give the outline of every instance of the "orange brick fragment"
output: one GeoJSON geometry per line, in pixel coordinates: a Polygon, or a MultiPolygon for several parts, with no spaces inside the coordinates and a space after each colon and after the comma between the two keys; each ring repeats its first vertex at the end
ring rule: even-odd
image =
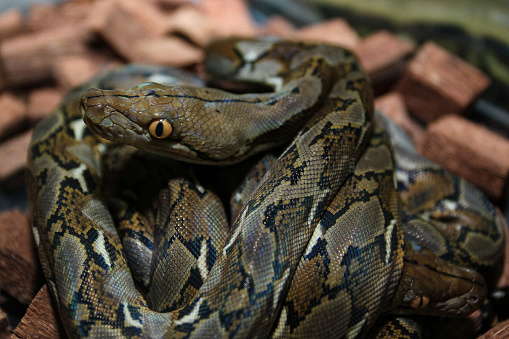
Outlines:
{"type": "Polygon", "coordinates": [[[26,313],[16,328],[14,329],[12,338],[28,338],[53,339],[66,338],[65,331],[61,323],[59,316],[58,311],[51,301],[50,295],[46,284],[39,291],[33,300],[30,304],[26,313]]]}
{"type": "MultiPolygon", "coordinates": [[[[0,241],[0,289],[4,291],[22,303],[28,305],[35,295],[42,284],[42,274],[37,256],[32,230],[27,216],[17,209],[0,213],[0,241]]],[[[8,160],[2,158],[2,162],[8,160]]]]}
{"type": "Polygon", "coordinates": [[[410,42],[401,39],[388,31],[380,31],[369,36],[356,45],[354,49],[358,56],[364,68],[374,83],[389,79],[394,80],[402,72],[406,64],[406,60],[409,55],[414,49],[414,44],[410,42]]]}
{"type": "Polygon", "coordinates": [[[4,139],[8,136],[18,131],[19,131],[25,127],[26,113],[26,106],[24,102],[12,94],[6,92],[0,95],[0,140],[4,139]]]}
{"type": "Polygon", "coordinates": [[[6,11],[0,15],[0,40],[11,37],[16,34],[20,32],[23,28],[23,19],[22,15],[20,11],[16,9],[11,9],[6,11]]]}
{"type": "Polygon", "coordinates": [[[168,21],[171,25],[171,30],[186,36],[190,40],[200,46],[204,46],[212,38],[215,33],[214,27],[209,17],[195,7],[193,6],[182,6],[174,11],[169,17],[168,21]]]}
{"type": "Polygon", "coordinates": [[[35,32],[63,26],[74,25],[77,23],[83,22],[94,2],[94,0],[76,0],[72,1],[63,1],[57,4],[43,3],[33,3],[29,8],[27,14],[26,23],[28,30],[35,32]]]}
{"type": "Polygon", "coordinates": [[[455,115],[448,115],[438,119],[429,125],[418,148],[421,154],[454,173],[468,180],[478,187],[489,197],[495,201],[500,200],[509,175],[509,140],[475,123],[469,121],[462,117],[455,115]]]}
{"type": "Polygon", "coordinates": [[[73,26],[61,27],[36,33],[21,35],[4,41],[0,46],[0,57],[2,61],[3,71],[6,85],[17,86],[32,84],[46,80],[52,77],[52,66],[57,58],[72,55],[79,55],[85,53],[87,49],[87,43],[90,37],[87,31],[79,25],[71,25],[73,26]]]}
{"type": "Polygon", "coordinates": [[[180,38],[176,37],[159,37],[161,38],[156,38],[141,40],[132,45],[133,53],[132,61],[139,63],[146,63],[164,65],[168,66],[181,67],[199,63],[203,58],[203,51],[180,38]]]}
{"type": "Polygon", "coordinates": [[[43,87],[34,90],[29,94],[28,99],[28,106],[27,111],[28,119],[32,124],[41,120],[50,114],[59,104],[62,100],[64,96],[64,92],[60,89],[48,87],[43,87]]]}
{"type": "Polygon", "coordinates": [[[375,109],[390,118],[404,129],[406,133],[410,136],[415,144],[420,143],[424,132],[423,128],[411,118],[406,107],[403,99],[399,93],[395,92],[390,92],[375,99],[375,109]]]}
{"type": "Polygon", "coordinates": [[[348,23],[344,19],[336,18],[316,24],[305,27],[297,31],[296,37],[300,39],[331,44],[341,46],[348,48],[353,48],[356,44],[360,42],[360,38],[348,23]]]}
{"type": "Polygon", "coordinates": [[[269,18],[262,28],[261,33],[265,35],[274,35],[282,37],[290,37],[295,34],[296,29],[292,23],[285,18],[281,16],[276,15],[269,18]]]}
{"type": "Polygon", "coordinates": [[[479,94],[490,84],[490,80],[484,73],[457,57],[432,42],[427,42],[419,51],[415,57],[409,64],[397,86],[397,90],[402,94],[411,112],[419,118],[426,122],[430,122],[445,114],[454,113],[461,113],[473,100],[479,94]]]}
{"type": "Polygon", "coordinates": [[[58,84],[63,88],[69,90],[78,86],[88,81],[100,72],[102,69],[98,59],[85,53],[84,55],[74,55],[60,58],[53,64],[54,74],[58,84]]]}
{"type": "Polygon", "coordinates": [[[28,149],[32,133],[31,130],[11,138],[4,142],[0,143],[0,158],[2,161],[2,166],[0,166],[0,181],[4,181],[12,177],[17,174],[25,168],[28,154],[28,149]]]}
{"type": "Polygon", "coordinates": [[[257,29],[250,14],[248,7],[242,0],[202,0],[196,3],[196,6],[205,13],[210,20],[214,28],[215,36],[244,36],[248,37],[253,36],[257,33],[257,29]]]}

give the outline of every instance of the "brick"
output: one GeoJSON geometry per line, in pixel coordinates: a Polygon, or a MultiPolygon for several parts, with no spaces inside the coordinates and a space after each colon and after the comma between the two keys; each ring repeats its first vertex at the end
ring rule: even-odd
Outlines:
{"type": "Polygon", "coordinates": [[[58,311],[51,301],[50,295],[46,285],[44,285],[30,304],[26,313],[18,325],[14,330],[11,338],[17,339],[18,338],[58,339],[66,337],[64,329],[59,318],[58,311]]]}
{"type": "MultiPolygon", "coordinates": [[[[4,291],[22,303],[28,305],[42,285],[42,273],[37,255],[31,228],[27,216],[18,210],[13,210],[0,213],[0,255],[0,289],[4,291]]],[[[7,160],[2,157],[2,161],[7,160]]]]}
{"type": "Polygon", "coordinates": [[[32,131],[28,131],[11,138],[4,142],[0,143],[0,159],[2,159],[2,166],[0,166],[0,182],[7,180],[17,174],[25,168],[28,154],[28,149],[31,137],[32,131]]]}
{"type": "Polygon", "coordinates": [[[42,87],[34,90],[29,93],[28,98],[28,103],[27,114],[29,121],[33,124],[41,120],[50,114],[59,104],[62,100],[64,96],[64,92],[60,89],[55,88],[51,87],[42,87]]]}
{"type": "Polygon", "coordinates": [[[33,32],[41,31],[62,26],[75,25],[76,23],[83,22],[94,2],[94,0],[75,0],[73,1],[64,1],[57,4],[43,3],[35,3],[30,6],[27,12],[26,23],[27,29],[33,32]]]}
{"type": "Polygon", "coordinates": [[[410,136],[415,144],[420,143],[424,132],[424,130],[418,123],[413,120],[409,114],[402,97],[398,92],[390,92],[375,99],[375,109],[390,118],[404,129],[406,133],[410,136]]]}
{"type": "Polygon", "coordinates": [[[24,27],[22,14],[19,10],[15,9],[11,9],[6,11],[0,15],[0,41],[13,36],[22,31],[23,27],[24,27]]]}
{"type": "Polygon", "coordinates": [[[426,122],[430,122],[445,114],[455,113],[459,114],[490,84],[490,80],[484,73],[432,42],[428,42],[422,46],[415,57],[409,64],[396,88],[403,96],[411,113],[426,122]]]}
{"type": "Polygon", "coordinates": [[[196,47],[177,37],[163,37],[159,38],[147,39],[139,41],[132,47],[133,51],[133,57],[131,61],[139,63],[146,63],[170,66],[181,67],[199,63],[203,58],[203,51],[196,47]]]}
{"type": "Polygon", "coordinates": [[[499,201],[502,197],[509,173],[509,140],[475,123],[471,122],[460,116],[454,115],[448,115],[438,119],[429,125],[418,147],[421,154],[454,173],[468,180],[478,187],[489,197],[495,201],[499,201]]]}
{"type": "Polygon", "coordinates": [[[254,23],[247,6],[242,0],[203,0],[196,3],[197,8],[203,11],[212,23],[215,32],[215,36],[219,37],[224,36],[233,36],[231,35],[250,37],[256,35],[257,31],[257,27],[254,23]]]}
{"type": "Polygon", "coordinates": [[[340,46],[348,48],[352,48],[361,41],[357,34],[347,22],[346,20],[338,18],[333,19],[316,24],[307,26],[297,31],[296,38],[309,41],[326,43],[340,46]]]}
{"type": "Polygon", "coordinates": [[[0,309],[0,339],[6,339],[10,337],[12,330],[8,321],[7,314],[0,309]]]}
{"type": "Polygon", "coordinates": [[[4,92],[4,93],[0,95],[0,141],[11,135],[21,130],[25,127],[26,117],[26,105],[23,101],[12,94],[8,92],[4,92]]]}
{"type": "Polygon", "coordinates": [[[292,23],[284,17],[275,15],[269,18],[265,23],[261,30],[261,34],[266,35],[274,35],[282,37],[292,37],[295,33],[296,29],[292,23]]]}
{"type": "Polygon", "coordinates": [[[90,37],[87,31],[83,29],[80,25],[73,25],[69,27],[62,27],[44,31],[15,37],[4,41],[0,46],[0,57],[2,61],[3,72],[6,85],[11,86],[22,86],[41,82],[52,78],[52,66],[56,59],[64,56],[75,55],[79,55],[85,53],[87,49],[87,43],[90,37]]]}
{"type": "Polygon", "coordinates": [[[380,31],[369,36],[356,45],[354,49],[367,73],[370,77],[373,83],[386,83],[395,80],[401,73],[404,70],[408,57],[415,47],[413,43],[401,39],[395,35],[387,31],[380,31]]]}
{"type": "Polygon", "coordinates": [[[57,59],[53,65],[53,71],[55,79],[61,88],[68,90],[72,89],[90,80],[102,70],[99,60],[88,54],[76,55],[68,56],[57,59]]]}
{"type": "Polygon", "coordinates": [[[173,32],[177,32],[183,35],[196,44],[200,46],[205,46],[207,43],[215,33],[214,27],[208,16],[193,6],[183,6],[175,10],[168,19],[171,24],[171,29],[173,32]]]}

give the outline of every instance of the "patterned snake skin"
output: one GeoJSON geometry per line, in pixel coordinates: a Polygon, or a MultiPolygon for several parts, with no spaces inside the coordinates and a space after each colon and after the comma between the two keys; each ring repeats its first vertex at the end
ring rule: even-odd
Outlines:
{"type": "Polygon", "coordinates": [[[129,66],[106,74],[70,94],[58,110],[37,127],[30,147],[28,185],[34,231],[47,281],[70,337],[277,337],[363,337],[374,327],[378,336],[392,337],[419,334],[407,314],[466,316],[480,307],[486,295],[486,284],[481,274],[487,273],[501,256],[504,240],[502,226],[491,203],[470,184],[419,157],[404,134],[390,121],[381,116],[374,117],[371,86],[354,55],[338,47],[279,41],[229,39],[212,44],[207,51],[206,68],[213,81],[253,82],[273,88],[273,92],[234,94],[202,86],[201,81],[187,74],[159,67],[129,66]]]}

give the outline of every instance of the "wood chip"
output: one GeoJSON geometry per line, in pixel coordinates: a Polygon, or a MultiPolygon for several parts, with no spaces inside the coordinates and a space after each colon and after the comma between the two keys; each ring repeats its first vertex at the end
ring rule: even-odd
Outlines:
{"type": "Polygon", "coordinates": [[[5,92],[0,95],[0,141],[11,135],[21,130],[26,127],[26,106],[24,102],[9,92],[5,92]]]}
{"type": "Polygon", "coordinates": [[[410,111],[420,119],[426,122],[430,122],[445,114],[460,113],[473,101],[476,96],[486,89],[490,82],[489,78],[479,70],[432,42],[425,43],[415,57],[409,64],[398,84],[396,89],[403,95],[410,111]]]}
{"type": "Polygon", "coordinates": [[[43,87],[34,90],[30,92],[28,99],[28,103],[27,114],[29,121],[33,124],[41,120],[47,116],[59,105],[63,98],[65,92],[60,89],[55,88],[51,87],[43,87]]]}
{"type": "Polygon", "coordinates": [[[340,18],[336,18],[326,21],[305,27],[297,31],[295,38],[309,41],[326,43],[340,46],[348,48],[353,48],[360,42],[360,38],[350,25],[348,24],[346,20],[340,18]]]}
{"type": "Polygon", "coordinates": [[[53,339],[66,338],[65,332],[59,318],[58,311],[54,306],[51,300],[49,292],[46,285],[44,285],[30,304],[26,313],[18,325],[14,330],[11,338],[26,338],[53,339]]]}
{"type": "Polygon", "coordinates": [[[421,154],[454,173],[468,180],[478,187],[489,197],[495,201],[500,200],[509,175],[509,140],[475,123],[469,121],[462,117],[455,115],[447,115],[430,124],[418,147],[421,154]]]}
{"type": "Polygon", "coordinates": [[[238,36],[251,37],[257,34],[257,28],[253,21],[247,6],[242,0],[202,0],[196,3],[196,6],[205,13],[210,20],[214,28],[215,36],[219,37],[224,36],[238,36]]]}
{"type": "Polygon", "coordinates": [[[375,109],[390,118],[404,129],[406,133],[410,136],[415,144],[420,143],[424,133],[424,129],[417,123],[409,115],[402,96],[396,92],[390,92],[375,99],[375,109]]]}
{"type": "Polygon", "coordinates": [[[147,39],[138,41],[132,48],[133,52],[133,56],[131,61],[139,63],[146,63],[170,66],[179,67],[188,66],[202,61],[203,57],[203,51],[196,47],[177,37],[162,37],[160,38],[147,39]],[[178,54],[174,52],[178,50],[178,54]]]}
{"type": "Polygon", "coordinates": [[[19,173],[21,171],[26,167],[26,162],[28,154],[28,149],[31,137],[32,131],[30,130],[0,143],[0,159],[2,159],[2,166],[0,166],[0,182],[4,181],[19,173]]]}
{"type": "Polygon", "coordinates": [[[87,47],[86,45],[89,38],[88,32],[79,25],[73,25],[69,27],[61,27],[36,33],[23,35],[6,40],[0,45],[0,57],[2,61],[3,70],[6,86],[19,86],[37,83],[52,78],[52,67],[56,59],[64,56],[85,54],[87,47]]]}
{"type": "Polygon", "coordinates": [[[27,216],[18,210],[13,210],[0,213],[0,241],[0,289],[4,291],[22,303],[28,305],[42,285],[42,274],[37,256],[31,228],[27,216]]]}
{"type": "Polygon", "coordinates": [[[380,31],[369,36],[356,45],[354,49],[367,73],[371,79],[373,83],[381,83],[385,84],[396,79],[404,69],[406,64],[407,58],[415,47],[413,43],[401,39],[395,35],[387,31],[380,31]]]}
{"type": "Polygon", "coordinates": [[[21,12],[17,9],[13,8],[4,12],[0,15],[0,41],[11,37],[22,31],[24,25],[23,22],[23,18],[21,12]]]}

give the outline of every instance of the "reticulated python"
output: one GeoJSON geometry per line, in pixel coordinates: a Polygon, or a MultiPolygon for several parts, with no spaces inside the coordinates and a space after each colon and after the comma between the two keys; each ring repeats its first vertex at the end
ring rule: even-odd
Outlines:
{"type": "MultiPolygon", "coordinates": [[[[502,227],[490,202],[469,184],[419,157],[401,132],[384,117],[373,118],[372,89],[356,58],[346,50],[331,46],[257,40],[224,40],[208,47],[206,67],[214,79],[258,83],[273,87],[273,93],[234,94],[211,88],[202,88],[199,80],[167,69],[136,66],[122,68],[95,79],[83,97],[84,87],[71,93],[58,110],[36,128],[31,146],[28,180],[34,231],[48,285],[55,297],[66,329],[71,336],[205,337],[353,337],[366,335],[380,314],[422,314],[464,316],[478,308],[486,295],[486,284],[478,272],[486,272],[499,260],[504,241],[502,227]],[[275,156],[267,149],[286,144],[281,154],[275,156]],[[107,142],[103,138],[143,149],[107,142]],[[230,207],[222,203],[231,196],[230,207]],[[379,120],[390,134],[390,142],[379,120]],[[167,156],[151,155],[142,149],[167,156]]],[[[403,317],[399,322],[377,325],[379,335],[394,336],[396,332],[417,330],[403,317]]]]}

